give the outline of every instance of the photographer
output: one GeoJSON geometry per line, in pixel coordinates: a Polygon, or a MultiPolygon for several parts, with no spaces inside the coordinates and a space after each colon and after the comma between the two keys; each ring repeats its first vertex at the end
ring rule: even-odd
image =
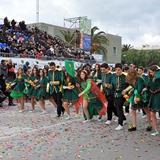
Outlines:
{"type": "Polygon", "coordinates": [[[8,77],[9,79],[13,79],[14,81],[15,77],[15,68],[14,70],[16,63],[13,63],[11,58],[10,60],[9,58],[8,64],[7,62],[8,73],[8,77]]]}
{"type": "Polygon", "coordinates": [[[5,60],[1,60],[0,69],[0,74],[3,74],[5,78],[5,80],[8,76],[8,68],[6,63],[5,60]]]}

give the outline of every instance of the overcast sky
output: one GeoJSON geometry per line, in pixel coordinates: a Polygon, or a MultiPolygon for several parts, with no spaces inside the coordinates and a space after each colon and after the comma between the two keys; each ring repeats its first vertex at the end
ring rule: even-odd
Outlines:
{"type": "MultiPolygon", "coordinates": [[[[110,34],[118,35],[122,37],[122,44],[130,44],[135,47],[140,47],[144,44],[155,45],[160,45],[160,13],[159,8],[160,4],[160,0],[111,0],[51,0],[39,0],[39,21],[56,25],[64,26],[64,18],[69,18],[82,16],[86,16],[92,20],[92,27],[96,26],[102,31],[104,31],[110,34]]],[[[27,24],[36,22],[36,0],[0,0],[0,18],[7,16],[9,20],[15,19],[17,21],[25,20],[27,24]]],[[[70,27],[70,23],[66,23],[66,26],[70,27]]]]}

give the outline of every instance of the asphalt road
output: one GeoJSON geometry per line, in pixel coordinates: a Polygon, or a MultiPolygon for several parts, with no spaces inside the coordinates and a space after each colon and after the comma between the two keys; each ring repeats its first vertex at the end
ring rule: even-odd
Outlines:
{"type": "Polygon", "coordinates": [[[83,118],[82,113],[82,109],[80,109],[80,117],[78,118],[75,117],[75,109],[70,106],[72,117],[69,121],[62,117],[58,119],[56,117],[55,108],[48,102],[46,102],[47,114],[41,116],[41,108],[37,102],[35,113],[29,113],[28,111],[30,106],[30,102],[26,103],[25,112],[21,113],[18,112],[18,106],[8,107],[5,102],[3,108],[0,108],[0,160],[160,160],[160,135],[153,137],[149,135],[152,134],[145,131],[147,126],[146,123],[146,119],[142,119],[140,114],[137,114],[137,128],[138,130],[132,133],[127,132],[128,127],[131,123],[131,116],[127,116],[127,123],[122,131],[115,131],[116,126],[117,128],[117,123],[113,122],[110,126],[105,125],[106,117],[103,117],[103,121],[98,122],[96,117],[89,123],[82,124],[83,118]]]}

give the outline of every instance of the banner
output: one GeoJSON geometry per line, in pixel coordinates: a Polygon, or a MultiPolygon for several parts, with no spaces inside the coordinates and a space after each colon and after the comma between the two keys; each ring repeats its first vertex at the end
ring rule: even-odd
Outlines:
{"type": "Polygon", "coordinates": [[[66,60],[65,61],[65,67],[66,71],[70,76],[75,77],[75,73],[74,64],[72,61],[66,60]]]}
{"type": "Polygon", "coordinates": [[[91,35],[91,20],[90,20],[85,17],[81,17],[80,20],[80,33],[82,34],[86,34],[91,35]]]}

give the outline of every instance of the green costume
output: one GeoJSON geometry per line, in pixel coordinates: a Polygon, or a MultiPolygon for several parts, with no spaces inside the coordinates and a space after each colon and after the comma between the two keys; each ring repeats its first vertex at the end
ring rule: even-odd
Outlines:
{"type": "Polygon", "coordinates": [[[115,72],[112,77],[112,86],[114,90],[114,97],[118,98],[119,97],[123,97],[122,91],[128,87],[128,84],[126,82],[126,74],[124,73],[122,73],[119,77],[115,72]]]}
{"type": "Polygon", "coordinates": [[[11,97],[16,98],[23,97],[24,96],[23,92],[25,88],[25,87],[24,83],[26,78],[27,78],[27,76],[23,74],[22,76],[18,76],[14,81],[15,84],[16,82],[16,84],[12,91],[10,95],[11,97]]]}
{"type": "Polygon", "coordinates": [[[39,79],[38,76],[31,76],[29,79],[30,85],[29,89],[28,94],[30,97],[36,97],[37,95],[37,89],[35,89],[35,85],[36,85],[34,82],[34,81],[39,79]]]}
{"type": "MultiPolygon", "coordinates": [[[[96,71],[95,74],[92,76],[91,77],[95,83],[96,83],[98,79],[101,80],[101,74],[98,75],[98,73],[96,71]]],[[[101,87],[101,83],[99,83],[98,85],[99,89],[101,87]]]]}
{"type": "Polygon", "coordinates": [[[60,70],[56,69],[55,71],[50,70],[48,73],[48,80],[49,82],[54,81],[55,83],[56,84],[49,85],[50,94],[51,94],[55,91],[57,93],[62,91],[63,76],[62,72],[60,70]]]}
{"type": "Polygon", "coordinates": [[[39,77],[38,82],[37,88],[38,86],[37,91],[37,99],[39,100],[43,100],[50,99],[51,98],[50,94],[46,92],[46,88],[47,86],[48,80],[46,76],[44,76],[41,81],[39,77]]]}
{"type": "Polygon", "coordinates": [[[114,94],[114,90],[112,88],[114,87],[110,84],[112,84],[112,76],[113,78],[112,74],[113,75],[111,71],[107,71],[109,72],[105,74],[103,72],[101,76],[102,76],[102,90],[105,96],[112,95],[114,94]],[[105,87],[106,82],[107,83],[109,84],[109,87],[105,87]]]}
{"type": "MultiPolygon", "coordinates": [[[[88,108],[87,106],[89,114],[90,118],[91,119],[92,119],[94,115],[99,115],[99,111],[103,108],[103,104],[96,98],[90,90],[91,88],[91,80],[89,79],[88,78],[86,82],[82,82],[81,85],[81,87],[85,90],[82,92],[84,96],[84,99],[88,101],[88,108]]],[[[84,116],[85,120],[87,119],[85,115],[84,113],[84,116]]]]}
{"type": "Polygon", "coordinates": [[[134,90],[130,98],[129,97],[129,102],[131,102],[132,109],[141,109],[147,107],[148,107],[147,104],[147,92],[145,91],[144,90],[142,94],[142,90],[146,87],[146,83],[143,77],[141,76],[139,77],[138,77],[134,86],[133,85],[134,90]],[[135,99],[138,99],[137,104],[134,103],[135,99]]]}
{"type": "Polygon", "coordinates": [[[156,112],[160,111],[160,70],[157,70],[155,73],[155,77],[153,78],[149,78],[148,84],[149,92],[149,97],[150,95],[149,100],[149,106],[151,111],[156,112]]]}
{"type": "Polygon", "coordinates": [[[64,81],[63,84],[64,88],[66,86],[72,85],[71,86],[75,87],[74,88],[70,90],[71,89],[63,89],[62,100],[63,102],[74,103],[78,101],[79,99],[78,95],[79,93],[79,92],[75,85],[76,81],[75,83],[75,78],[71,77],[69,82],[64,81]]]}

